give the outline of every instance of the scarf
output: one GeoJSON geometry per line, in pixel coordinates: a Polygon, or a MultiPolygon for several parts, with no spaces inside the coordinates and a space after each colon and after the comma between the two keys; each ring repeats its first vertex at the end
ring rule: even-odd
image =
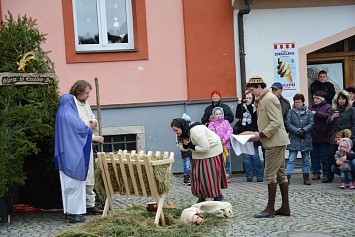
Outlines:
{"type": "Polygon", "coordinates": [[[252,122],[252,116],[249,111],[246,104],[243,104],[243,109],[244,107],[245,111],[243,114],[242,123],[243,126],[246,126],[246,124],[251,124],[252,122]]]}
{"type": "Polygon", "coordinates": [[[348,104],[342,105],[337,104],[337,108],[339,112],[344,112],[347,105],[348,104]]]}
{"type": "Polygon", "coordinates": [[[179,135],[179,138],[189,138],[189,121],[186,120],[181,118],[175,118],[177,119],[173,119],[178,123],[179,126],[177,127],[182,129],[182,133],[180,137],[179,135]]]}
{"type": "Polygon", "coordinates": [[[298,117],[302,117],[301,116],[306,114],[307,112],[307,107],[304,103],[302,107],[293,106],[293,108],[292,108],[297,115],[298,117]]]}

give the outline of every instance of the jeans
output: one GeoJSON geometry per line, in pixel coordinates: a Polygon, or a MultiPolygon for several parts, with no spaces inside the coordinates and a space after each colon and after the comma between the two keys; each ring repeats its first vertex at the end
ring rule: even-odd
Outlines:
{"type": "MultiPolygon", "coordinates": [[[[286,174],[288,175],[292,175],[294,169],[294,165],[297,157],[298,151],[291,151],[290,149],[289,154],[289,159],[286,166],[286,174]]],[[[309,151],[303,151],[301,152],[302,158],[302,173],[310,173],[309,158],[309,151]]]]}
{"type": "MultiPolygon", "coordinates": [[[[224,163],[226,164],[224,164],[225,166],[225,170],[228,178],[230,176],[231,170],[231,159],[229,155],[227,158],[226,156],[226,161],[224,163]]],[[[230,155],[230,150],[228,150],[228,151],[230,155]]]]}
{"type": "Polygon", "coordinates": [[[328,162],[328,160],[330,148],[329,144],[324,143],[322,144],[317,144],[313,143],[313,150],[310,152],[312,169],[313,175],[319,175],[321,174],[321,170],[322,168],[323,177],[327,176],[328,162]]]}
{"type": "Polygon", "coordinates": [[[182,158],[183,160],[183,167],[184,173],[186,176],[186,174],[190,175],[191,158],[191,157],[186,157],[182,158]]]}
{"type": "Polygon", "coordinates": [[[352,173],[351,171],[340,171],[341,183],[343,183],[347,184],[353,182],[353,178],[352,173]]]}
{"type": "Polygon", "coordinates": [[[254,146],[254,150],[255,154],[253,155],[244,154],[244,162],[246,175],[247,179],[252,179],[255,173],[256,178],[259,179],[264,179],[263,168],[262,162],[261,162],[259,154],[258,146],[254,146]]]}
{"type": "MultiPolygon", "coordinates": [[[[336,174],[339,175],[340,175],[340,171],[337,165],[332,165],[331,167],[331,171],[336,174]]],[[[350,164],[351,166],[353,177],[355,177],[355,159],[353,159],[350,164]]]]}

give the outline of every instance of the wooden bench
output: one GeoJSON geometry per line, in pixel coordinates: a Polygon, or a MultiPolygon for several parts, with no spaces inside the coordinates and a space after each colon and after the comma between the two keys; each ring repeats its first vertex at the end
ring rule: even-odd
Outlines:
{"type": "MultiPolygon", "coordinates": [[[[112,195],[116,194],[132,196],[152,197],[156,199],[158,206],[154,224],[159,225],[159,218],[161,221],[161,225],[165,226],[165,221],[162,207],[166,193],[160,193],[157,184],[154,174],[154,166],[169,164],[168,172],[171,172],[171,166],[174,161],[174,153],[165,152],[161,160],[152,160],[153,151],[149,151],[146,155],[142,150],[137,155],[136,151],[129,152],[119,150],[116,159],[114,153],[109,153],[107,158],[106,152],[98,152],[98,160],[105,189],[106,195],[106,200],[104,210],[102,217],[107,217],[109,209],[112,216],[114,213],[114,209],[112,199],[112,195]],[[113,174],[110,171],[112,166],[113,174]],[[113,179],[110,177],[114,175],[113,179]]],[[[155,155],[156,157],[160,157],[160,152],[158,151],[155,155]]]]}

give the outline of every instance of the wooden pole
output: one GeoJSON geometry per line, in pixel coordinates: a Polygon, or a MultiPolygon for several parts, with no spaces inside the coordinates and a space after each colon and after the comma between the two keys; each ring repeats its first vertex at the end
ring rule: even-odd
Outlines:
{"type": "MultiPolygon", "coordinates": [[[[95,77],[96,96],[97,104],[97,117],[99,129],[99,136],[102,136],[102,132],[101,117],[101,110],[100,103],[99,86],[98,79],[99,78],[95,77]]],[[[103,152],[103,144],[100,144],[101,152],[103,152]]]]}

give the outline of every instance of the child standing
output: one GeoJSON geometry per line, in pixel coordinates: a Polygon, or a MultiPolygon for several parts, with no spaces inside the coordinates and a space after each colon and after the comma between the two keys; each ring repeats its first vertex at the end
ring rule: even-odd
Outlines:
{"type": "MultiPolygon", "coordinates": [[[[183,181],[183,185],[186,185],[191,186],[190,175],[191,160],[192,154],[190,150],[188,151],[181,151],[181,155],[183,162],[183,175],[184,179],[183,181]]],[[[191,120],[190,116],[185,113],[184,113],[182,117],[182,119],[184,119],[189,122],[191,122],[191,120]]]]}
{"type": "MultiPolygon", "coordinates": [[[[341,179],[341,184],[340,188],[345,189],[347,183],[351,189],[354,189],[353,177],[350,164],[348,160],[346,160],[342,162],[342,163],[339,167],[341,179]]],[[[339,143],[339,147],[334,156],[335,160],[340,160],[344,156],[345,156],[349,153],[355,153],[351,150],[353,145],[351,139],[347,138],[342,138],[339,143]]]]}
{"type": "MultiPolygon", "coordinates": [[[[239,99],[238,104],[236,110],[236,114],[237,122],[234,127],[234,133],[239,134],[246,131],[251,131],[256,132],[258,131],[257,122],[257,114],[256,109],[254,105],[254,97],[247,89],[244,93],[244,99],[239,99]]],[[[253,142],[254,150],[254,155],[244,154],[244,164],[247,182],[252,182],[254,175],[256,176],[257,182],[263,182],[264,176],[263,169],[263,165],[259,155],[259,151],[258,147],[261,146],[261,142],[260,141],[256,142],[253,142]]]]}
{"type": "Polygon", "coordinates": [[[223,153],[225,157],[224,161],[226,174],[228,182],[229,182],[229,178],[231,174],[231,168],[230,151],[231,147],[230,142],[230,136],[233,132],[233,129],[230,124],[229,121],[224,119],[224,113],[223,108],[219,107],[215,107],[212,112],[213,117],[214,117],[210,122],[208,126],[209,129],[214,132],[220,137],[223,147],[223,153]]]}

